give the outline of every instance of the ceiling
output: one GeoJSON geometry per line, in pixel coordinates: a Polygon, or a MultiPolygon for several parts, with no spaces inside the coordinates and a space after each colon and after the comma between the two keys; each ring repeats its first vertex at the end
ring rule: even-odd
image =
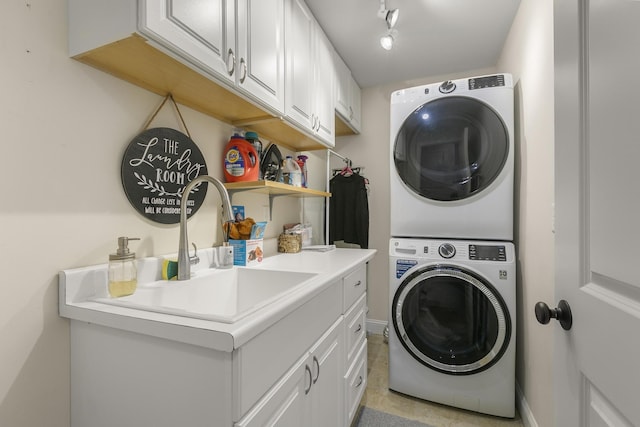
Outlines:
{"type": "Polygon", "coordinates": [[[389,51],[384,50],[378,41],[386,31],[386,22],[377,16],[381,0],[305,0],[339,54],[350,68],[354,77],[361,87],[375,86],[387,83],[484,68],[495,66],[521,0],[386,0],[387,9],[399,8],[399,17],[395,28],[397,32],[393,49],[389,51]]]}

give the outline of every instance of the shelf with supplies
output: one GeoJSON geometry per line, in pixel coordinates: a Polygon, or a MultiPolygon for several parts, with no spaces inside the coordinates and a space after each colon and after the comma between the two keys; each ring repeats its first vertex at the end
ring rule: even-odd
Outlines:
{"type": "Polygon", "coordinates": [[[271,195],[272,196],[280,196],[309,197],[331,197],[331,193],[323,191],[301,187],[296,187],[291,185],[273,181],[263,181],[237,182],[223,184],[230,193],[245,191],[253,191],[271,195]]]}
{"type": "Polygon", "coordinates": [[[236,193],[250,191],[269,195],[269,221],[272,217],[273,201],[275,197],[283,196],[300,197],[298,198],[309,197],[331,197],[331,193],[323,191],[301,187],[296,187],[291,185],[273,181],[253,181],[226,183],[224,185],[231,197],[236,193]]]}

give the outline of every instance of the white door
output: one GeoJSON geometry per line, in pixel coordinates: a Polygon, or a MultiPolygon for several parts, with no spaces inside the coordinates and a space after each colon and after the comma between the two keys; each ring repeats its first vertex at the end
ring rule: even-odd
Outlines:
{"type": "Polygon", "coordinates": [[[555,0],[555,99],[556,301],[567,300],[573,313],[573,326],[567,332],[554,322],[555,346],[554,369],[556,426],[640,426],[640,91],[640,2],[632,0],[555,0]]]}

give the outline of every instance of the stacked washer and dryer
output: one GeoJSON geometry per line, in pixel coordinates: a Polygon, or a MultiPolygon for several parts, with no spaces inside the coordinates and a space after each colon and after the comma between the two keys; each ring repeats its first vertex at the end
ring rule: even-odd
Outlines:
{"type": "Polygon", "coordinates": [[[390,264],[389,388],[398,392],[431,401],[492,415],[512,418],[515,414],[515,395],[516,265],[513,241],[514,133],[514,104],[512,75],[498,74],[457,80],[400,90],[391,94],[390,217],[391,221],[390,264]]]}

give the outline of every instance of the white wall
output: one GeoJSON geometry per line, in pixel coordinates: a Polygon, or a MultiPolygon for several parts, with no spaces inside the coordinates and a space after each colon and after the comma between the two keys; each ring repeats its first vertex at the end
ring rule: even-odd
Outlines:
{"type": "Polygon", "coordinates": [[[533,308],[536,302],[541,301],[552,303],[554,299],[554,239],[553,235],[554,165],[554,113],[553,12],[553,0],[523,0],[498,63],[498,68],[513,74],[516,85],[516,136],[517,140],[516,243],[518,250],[519,278],[518,282],[517,373],[518,382],[538,425],[543,426],[553,426],[552,359],[552,330],[539,325],[535,319],[533,308]]]}
{"type": "MultiPolygon", "coordinates": [[[[67,58],[66,0],[1,2],[0,11],[0,49],[3,64],[0,68],[0,121],[2,164],[0,168],[3,201],[0,208],[2,267],[0,316],[0,426],[23,427],[69,427],[69,322],[58,316],[58,275],[59,270],[107,262],[108,253],[115,252],[118,236],[140,237],[142,241],[130,243],[139,258],[177,252],[178,225],[159,225],[140,216],[128,202],[120,180],[120,164],[125,148],[161,102],[163,98],[67,58]]],[[[194,140],[204,154],[210,175],[222,179],[221,159],[223,148],[232,132],[232,127],[182,106],[181,111],[194,140]]],[[[189,222],[189,237],[201,248],[221,241],[218,213],[219,197],[211,187],[202,208],[189,222]]],[[[269,237],[276,237],[283,223],[298,221],[297,201],[279,197],[275,202],[274,217],[280,222],[269,224],[269,237]]],[[[166,126],[182,129],[174,110],[168,103],[151,126],[166,126]]],[[[246,213],[262,221],[265,201],[253,199],[254,207],[246,213]]]]}

